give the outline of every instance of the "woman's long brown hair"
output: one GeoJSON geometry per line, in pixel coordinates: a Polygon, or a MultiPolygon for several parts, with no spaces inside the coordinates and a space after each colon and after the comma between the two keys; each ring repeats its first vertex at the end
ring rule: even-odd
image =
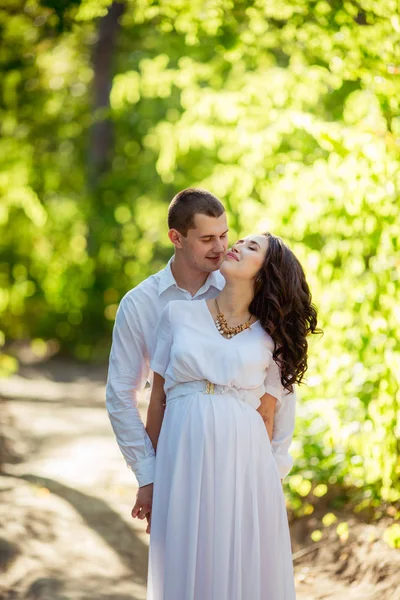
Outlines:
{"type": "Polygon", "coordinates": [[[255,289],[255,294],[249,308],[251,313],[258,317],[263,328],[271,337],[275,344],[273,358],[281,368],[281,384],[288,391],[293,392],[293,384],[300,384],[307,369],[307,354],[308,348],[307,335],[323,333],[317,326],[317,312],[315,307],[312,303],[311,295],[302,266],[291,250],[283,243],[282,239],[268,232],[263,234],[268,238],[268,246],[264,262],[256,278],[255,289]]]}

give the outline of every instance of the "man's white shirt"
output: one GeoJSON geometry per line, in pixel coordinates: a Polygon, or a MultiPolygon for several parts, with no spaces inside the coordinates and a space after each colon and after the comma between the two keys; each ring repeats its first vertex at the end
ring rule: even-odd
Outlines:
{"type": "MultiPolygon", "coordinates": [[[[126,294],[121,301],[117,313],[113,333],[106,391],[106,405],[110,420],[119,446],[128,466],[135,474],[140,487],[154,482],[155,458],[154,448],[146,431],[138,409],[138,400],[137,395],[151,378],[150,361],[155,342],[157,324],[164,306],[173,300],[195,300],[215,298],[225,285],[225,280],[219,271],[211,272],[204,284],[193,297],[188,291],[178,287],[171,269],[172,257],[165,268],[158,273],[151,276],[126,294]]],[[[287,394],[280,411],[275,412],[274,427],[274,436],[271,444],[281,479],[291,470],[293,462],[288,450],[293,437],[296,398],[295,394],[287,394]]]]}
{"type": "Polygon", "coordinates": [[[139,413],[137,396],[150,378],[150,360],[154,344],[158,320],[165,305],[173,300],[195,300],[212,298],[218,295],[225,285],[225,280],[219,271],[211,272],[205,283],[193,297],[188,291],[178,287],[171,269],[172,257],[165,268],[158,273],[151,276],[126,294],[119,305],[114,326],[106,392],[106,404],[111,423],[119,446],[127,464],[135,474],[140,486],[154,482],[155,452],[139,413]]]}

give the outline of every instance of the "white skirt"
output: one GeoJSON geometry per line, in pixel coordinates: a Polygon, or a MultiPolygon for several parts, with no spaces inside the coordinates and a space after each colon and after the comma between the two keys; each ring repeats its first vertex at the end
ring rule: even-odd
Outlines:
{"type": "Polygon", "coordinates": [[[290,536],[284,496],[277,466],[274,459],[268,434],[260,414],[251,406],[229,393],[208,395],[203,392],[196,392],[168,400],[157,448],[150,542],[147,600],[295,600],[295,591],[290,536]]]}

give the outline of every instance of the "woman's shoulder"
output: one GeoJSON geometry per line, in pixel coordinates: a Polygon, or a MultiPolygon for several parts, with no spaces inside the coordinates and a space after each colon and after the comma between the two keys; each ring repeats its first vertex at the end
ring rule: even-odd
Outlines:
{"type": "Polygon", "coordinates": [[[202,300],[185,300],[179,299],[181,300],[173,300],[169,301],[164,310],[167,310],[171,316],[174,315],[193,314],[193,311],[202,308],[200,307],[202,300]]]}
{"type": "Polygon", "coordinates": [[[258,326],[259,324],[259,329],[261,332],[262,339],[263,343],[267,349],[271,352],[271,355],[274,351],[274,347],[275,347],[274,341],[270,334],[265,331],[261,325],[260,321],[257,321],[258,326]]]}
{"type": "Polygon", "coordinates": [[[169,311],[174,313],[179,311],[186,310],[188,304],[190,304],[190,301],[186,300],[178,299],[174,299],[176,300],[170,300],[167,305],[169,311]]]}

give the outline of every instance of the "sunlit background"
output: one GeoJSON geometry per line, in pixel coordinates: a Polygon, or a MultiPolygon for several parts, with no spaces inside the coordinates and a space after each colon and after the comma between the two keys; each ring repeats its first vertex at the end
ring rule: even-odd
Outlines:
{"type": "Polygon", "coordinates": [[[56,356],[105,365],[117,306],[124,293],[164,266],[171,255],[166,223],[167,205],[178,190],[197,185],[214,192],[225,204],[229,217],[231,242],[244,233],[269,230],[285,239],[304,266],[325,335],[311,340],[307,384],[300,388],[296,430],[292,450],[295,465],[284,486],[291,517],[309,516],[326,499],[325,522],[312,533],[314,543],[324,538],[324,527],[334,527],[345,542],[349,527],[336,515],[343,509],[369,522],[385,518],[385,544],[400,547],[399,375],[400,371],[400,207],[400,16],[396,0],[291,0],[127,0],[119,3],[106,0],[5,0],[0,11],[1,50],[0,159],[0,246],[1,374],[9,377],[18,370],[18,348],[24,345],[37,360],[56,356]]]}

